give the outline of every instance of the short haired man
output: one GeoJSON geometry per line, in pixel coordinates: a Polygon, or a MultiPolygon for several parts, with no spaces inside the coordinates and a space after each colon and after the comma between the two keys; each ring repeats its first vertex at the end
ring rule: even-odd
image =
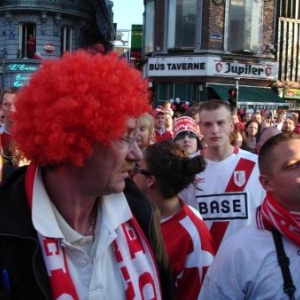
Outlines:
{"type": "Polygon", "coordinates": [[[295,125],[294,121],[291,119],[285,119],[283,123],[283,125],[281,131],[285,133],[289,133],[294,132],[296,126],[295,125]]]}
{"type": "Polygon", "coordinates": [[[251,117],[252,120],[256,120],[260,125],[262,122],[262,116],[260,112],[254,112],[251,117]]]}
{"type": "Polygon", "coordinates": [[[172,139],[172,134],[170,131],[166,130],[165,123],[166,123],[165,116],[166,112],[163,109],[159,108],[155,108],[151,113],[154,119],[155,138],[155,142],[160,142],[160,141],[172,139]]]}
{"type": "Polygon", "coordinates": [[[155,261],[161,252],[152,252],[150,245],[154,246],[155,239],[145,239],[153,234],[149,230],[154,227],[152,206],[142,198],[134,186],[130,186],[130,198],[123,193],[128,172],[142,155],[136,142],[138,118],[149,109],[147,85],[138,71],[131,67],[115,53],[103,55],[79,51],[65,54],[61,59],[45,61],[42,66],[32,77],[28,85],[22,88],[17,102],[14,117],[13,135],[21,150],[32,162],[28,168],[20,168],[7,178],[0,190],[0,262],[3,276],[0,293],[10,299],[162,299],[161,290],[155,261]]]}
{"type": "Polygon", "coordinates": [[[5,151],[9,145],[9,144],[11,140],[11,130],[13,122],[12,117],[12,115],[15,110],[15,106],[14,104],[16,95],[18,91],[18,88],[13,87],[9,87],[11,88],[4,89],[1,94],[0,103],[0,107],[2,111],[3,117],[3,124],[1,127],[0,145],[3,152],[4,151],[5,151]]]}
{"type": "Polygon", "coordinates": [[[206,276],[202,289],[200,299],[207,300],[224,299],[228,300],[243,299],[255,300],[262,299],[280,300],[285,299],[300,299],[300,291],[299,287],[300,277],[300,262],[299,258],[300,238],[300,226],[299,222],[300,208],[300,195],[299,191],[300,173],[300,136],[293,133],[286,134],[282,133],[270,138],[263,146],[260,152],[259,157],[260,181],[267,193],[263,203],[256,210],[256,222],[241,230],[225,242],[220,249],[206,276]]]}
{"type": "Polygon", "coordinates": [[[235,147],[230,144],[230,135],[234,127],[231,117],[231,111],[229,105],[221,100],[209,100],[200,105],[200,127],[203,139],[207,146],[202,152],[205,158],[207,164],[206,169],[197,176],[195,185],[192,185],[181,193],[181,197],[190,205],[198,209],[211,232],[212,237],[217,247],[230,236],[234,234],[243,227],[253,222],[255,209],[261,202],[264,196],[264,192],[259,182],[258,178],[257,155],[235,147]]]}

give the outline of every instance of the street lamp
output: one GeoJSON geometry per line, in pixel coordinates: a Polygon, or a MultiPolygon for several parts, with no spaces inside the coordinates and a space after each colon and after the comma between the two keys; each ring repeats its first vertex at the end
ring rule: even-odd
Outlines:
{"type": "Polygon", "coordinates": [[[239,103],[238,105],[239,99],[239,85],[240,77],[235,77],[235,81],[236,97],[236,107],[239,108],[239,103]]]}

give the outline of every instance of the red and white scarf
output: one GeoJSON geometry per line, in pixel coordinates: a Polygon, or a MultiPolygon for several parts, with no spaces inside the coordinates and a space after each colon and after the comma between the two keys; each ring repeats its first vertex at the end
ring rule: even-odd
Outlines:
{"type": "MultiPolygon", "coordinates": [[[[113,243],[113,247],[117,263],[120,269],[124,286],[125,295],[127,300],[139,299],[152,300],[161,300],[161,290],[156,266],[153,255],[147,240],[134,217],[116,229],[117,238],[113,243]]],[[[52,300],[63,299],[67,299],[80,300],[68,269],[67,258],[64,249],[61,245],[61,239],[46,237],[38,233],[41,248],[48,273],[52,294],[52,300]]],[[[30,164],[27,170],[26,177],[26,192],[29,205],[32,209],[34,180],[37,168],[34,164],[30,164]]]]}
{"type": "Polygon", "coordinates": [[[268,192],[261,206],[257,208],[256,216],[256,220],[258,228],[263,229],[271,230],[273,228],[277,229],[281,234],[290,240],[297,245],[300,246],[300,213],[291,212],[282,207],[268,192]]]}

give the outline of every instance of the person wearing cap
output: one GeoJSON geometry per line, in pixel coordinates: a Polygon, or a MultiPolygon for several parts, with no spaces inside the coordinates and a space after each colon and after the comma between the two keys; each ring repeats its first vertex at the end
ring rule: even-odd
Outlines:
{"type": "Polygon", "coordinates": [[[156,109],[152,110],[152,115],[154,120],[155,138],[155,142],[159,142],[165,140],[172,139],[172,134],[171,132],[166,130],[165,125],[166,122],[165,117],[166,112],[163,109],[159,108],[154,108],[156,109]]]}
{"type": "Polygon", "coordinates": [[[215,251],[213,242],[208,230],[198,211],[188,205],[178,197],[178,193],[188,185],[193,183],[196,175],[204,170],[205,166],[205,162],[201,154],[190,158],[173,140],[153,144],[143,150],[143,158],[134,170],[133,180],[147,196],[159,209],[161,216],[161,223],[162,233],[168,253],[174,281],[175,297],[176,300],[194,300],[199,298],[200,289],[207,270],[213,259],[215,251]]]}
{"type": "Polygon", "coordinates": [[[254,220],[256,207],[260,204],[264,197],[265,193],[258,179],[259,172],[257,162],[257,155],[233,146],[230,142],[230,135],[234,128],[231,118],[231,110],[229,105],[225,101],[219,100],[209,100],[202,103],[200,107],[200,128],[203,135],[203,139],[207,146],[202,152],[206,162],[206,169],[196,177],[196,185],[191,185],[180,193],[181,198],[194,208],[198,209],[209,229],[217,248],[230,236],[234,235],[237,231],[249,224],[254,220]]]}
{"type": "Polygon", "coordinates": [[[173,138],[176,144],[178,144],[182,150],[183,150],[190,156],[194,155],[199,154],[199,150],[203,149],[202,148],[201,142],[198,135],[197,127],[195,121],[195,120],[190,117],[187,116],[183,116],[176,119],[173,126],[174,136],[173,138]]]}
{"type": "Polygon", "coordinates": [[[28,167],[18,168],[6,179],[0,189],[0,266],[2,274],[0,285],[1,298],[14,300],[73,299],[172,299],[172,294],[166,296],[164,286],[165,276],[158,276],[167,273],[167,261],[158,225],[154,219],[154,207],[128,178],[128,172],[143,156],[136,142],[138,131],[138,117],[150,109],[147,83],[142,77],[139,71],[130,66],[127,61],[119,58],[117,53],[98,54],[81,50],[70,53],[65,53],[61,59],[45,60],[26,86],[21,88],[16,104],[12,135],[19,148],[32,161],[28,167]]]}

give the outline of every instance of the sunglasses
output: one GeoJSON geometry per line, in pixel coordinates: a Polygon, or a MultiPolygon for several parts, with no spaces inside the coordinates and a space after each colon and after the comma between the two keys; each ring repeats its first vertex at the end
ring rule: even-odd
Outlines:
{"type": "Polygon", "coordinates": [[[150,171],[142,169],[143,168],[139,168],[141,167],[136,163],[133,170],[133,174],[141,174],[145,176],[151,176],[153,175],[150,171]]]}
{"type": "Polygon", "coordinates": [[[197,136],[194,132],[190,131],[184,131],[179,133],[178,133],[175,138],[175,140],[178,140],[186,138],[184,137],[192,138],[196,139],[197,137],[197,136]]]}

